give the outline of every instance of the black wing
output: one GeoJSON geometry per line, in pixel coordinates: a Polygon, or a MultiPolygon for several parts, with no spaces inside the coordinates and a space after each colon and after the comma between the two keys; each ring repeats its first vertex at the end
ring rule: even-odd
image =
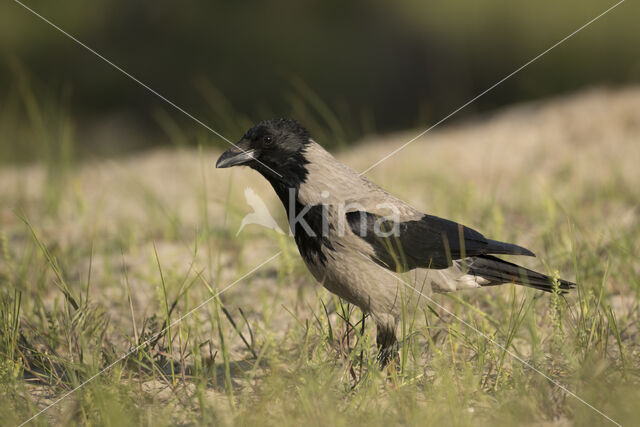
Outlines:
{"type": "Polygon", "coordinates": [[[452,221],[425,214],[421,219],[396,223],[384,217],[361,211],[346,213],[347,221],[353,233],[359,236],[372,246],[375,252],[374,259],[377,263],[395,271],[407,271],[418,267],[439,269],[451,267],[453,260],[474,256],[490,254],[505,254],[535,256],[531,251],[519,246],[485,238],[481,233],[452,221]]]}

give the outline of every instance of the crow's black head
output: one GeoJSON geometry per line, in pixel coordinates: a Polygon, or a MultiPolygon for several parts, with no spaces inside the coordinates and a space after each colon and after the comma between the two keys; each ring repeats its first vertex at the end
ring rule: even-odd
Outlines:
{"type": "Polygon", "coordinates": [[[246,165],[258,171],[273,184],[277,183],[297,187],[306,178],[307,172],[305,166],[308,162],[304,156],[305,148],[310,142],[310,136],[307,130],[294,120],[281,118],[263,121],[248,130],[240,141],[233,147],[222,154],[216,163],[216,167],[223,168],[241,165],[246,165]]]}

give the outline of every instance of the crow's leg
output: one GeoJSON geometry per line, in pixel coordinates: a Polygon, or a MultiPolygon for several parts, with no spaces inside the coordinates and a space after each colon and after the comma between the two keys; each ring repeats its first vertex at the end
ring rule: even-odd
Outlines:
{"type": "Polygon", "coordinates": [[[390,362],[398,357],[398,351],[399,347],[397,339],[395,335],[395,328],[391,327],[386,327],[383,325],[377,325],[377,338],[376,340],[379,351],[378,350],[377,361],[381,369],[385,368],[390,362]]]}

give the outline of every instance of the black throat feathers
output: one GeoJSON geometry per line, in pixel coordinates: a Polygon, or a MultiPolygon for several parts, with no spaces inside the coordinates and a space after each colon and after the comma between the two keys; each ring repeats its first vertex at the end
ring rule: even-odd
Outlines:
{"type": "Polygon", "coordinates": [[[306,260],[318,262],[324,265],[328,259],[322,249],[323,245],[329,251],[335,250],[328,236],[328,232],[335,227],[329,221],[326,210],[323,205],[305,205],[299,201],[299,189],[308,180],[308,171],[306,166],[309,162],[304,157],[304,150],[291,156],[283,161],[275,170],[283,176],[277,176],[269,171],[262,171],[260,167],[256,169],[269,181],[284,207],[289,221],[290,228],[302,257],[306,260]]]}

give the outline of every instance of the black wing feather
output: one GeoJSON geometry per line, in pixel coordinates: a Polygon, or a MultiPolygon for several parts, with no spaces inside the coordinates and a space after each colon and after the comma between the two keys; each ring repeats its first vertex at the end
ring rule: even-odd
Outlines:
{"type": "Polygon", "coordinates": [[[439,269],[451,267],[453,260],[474,256],[489,254],[506,254],[535,256],[532,252],[519,246],[487,239],[480,233],[461,224],[431,215],[424,215],[421,219],[401,222],[397,224],[383,217],[363,211],[347,212],[347,221],[352,231],[372,246],[375,252],[374,261],[394,271],[407,271],[418,267],[439,269]],[[380,231],[390,236],[381,238],[380,231]]]}

